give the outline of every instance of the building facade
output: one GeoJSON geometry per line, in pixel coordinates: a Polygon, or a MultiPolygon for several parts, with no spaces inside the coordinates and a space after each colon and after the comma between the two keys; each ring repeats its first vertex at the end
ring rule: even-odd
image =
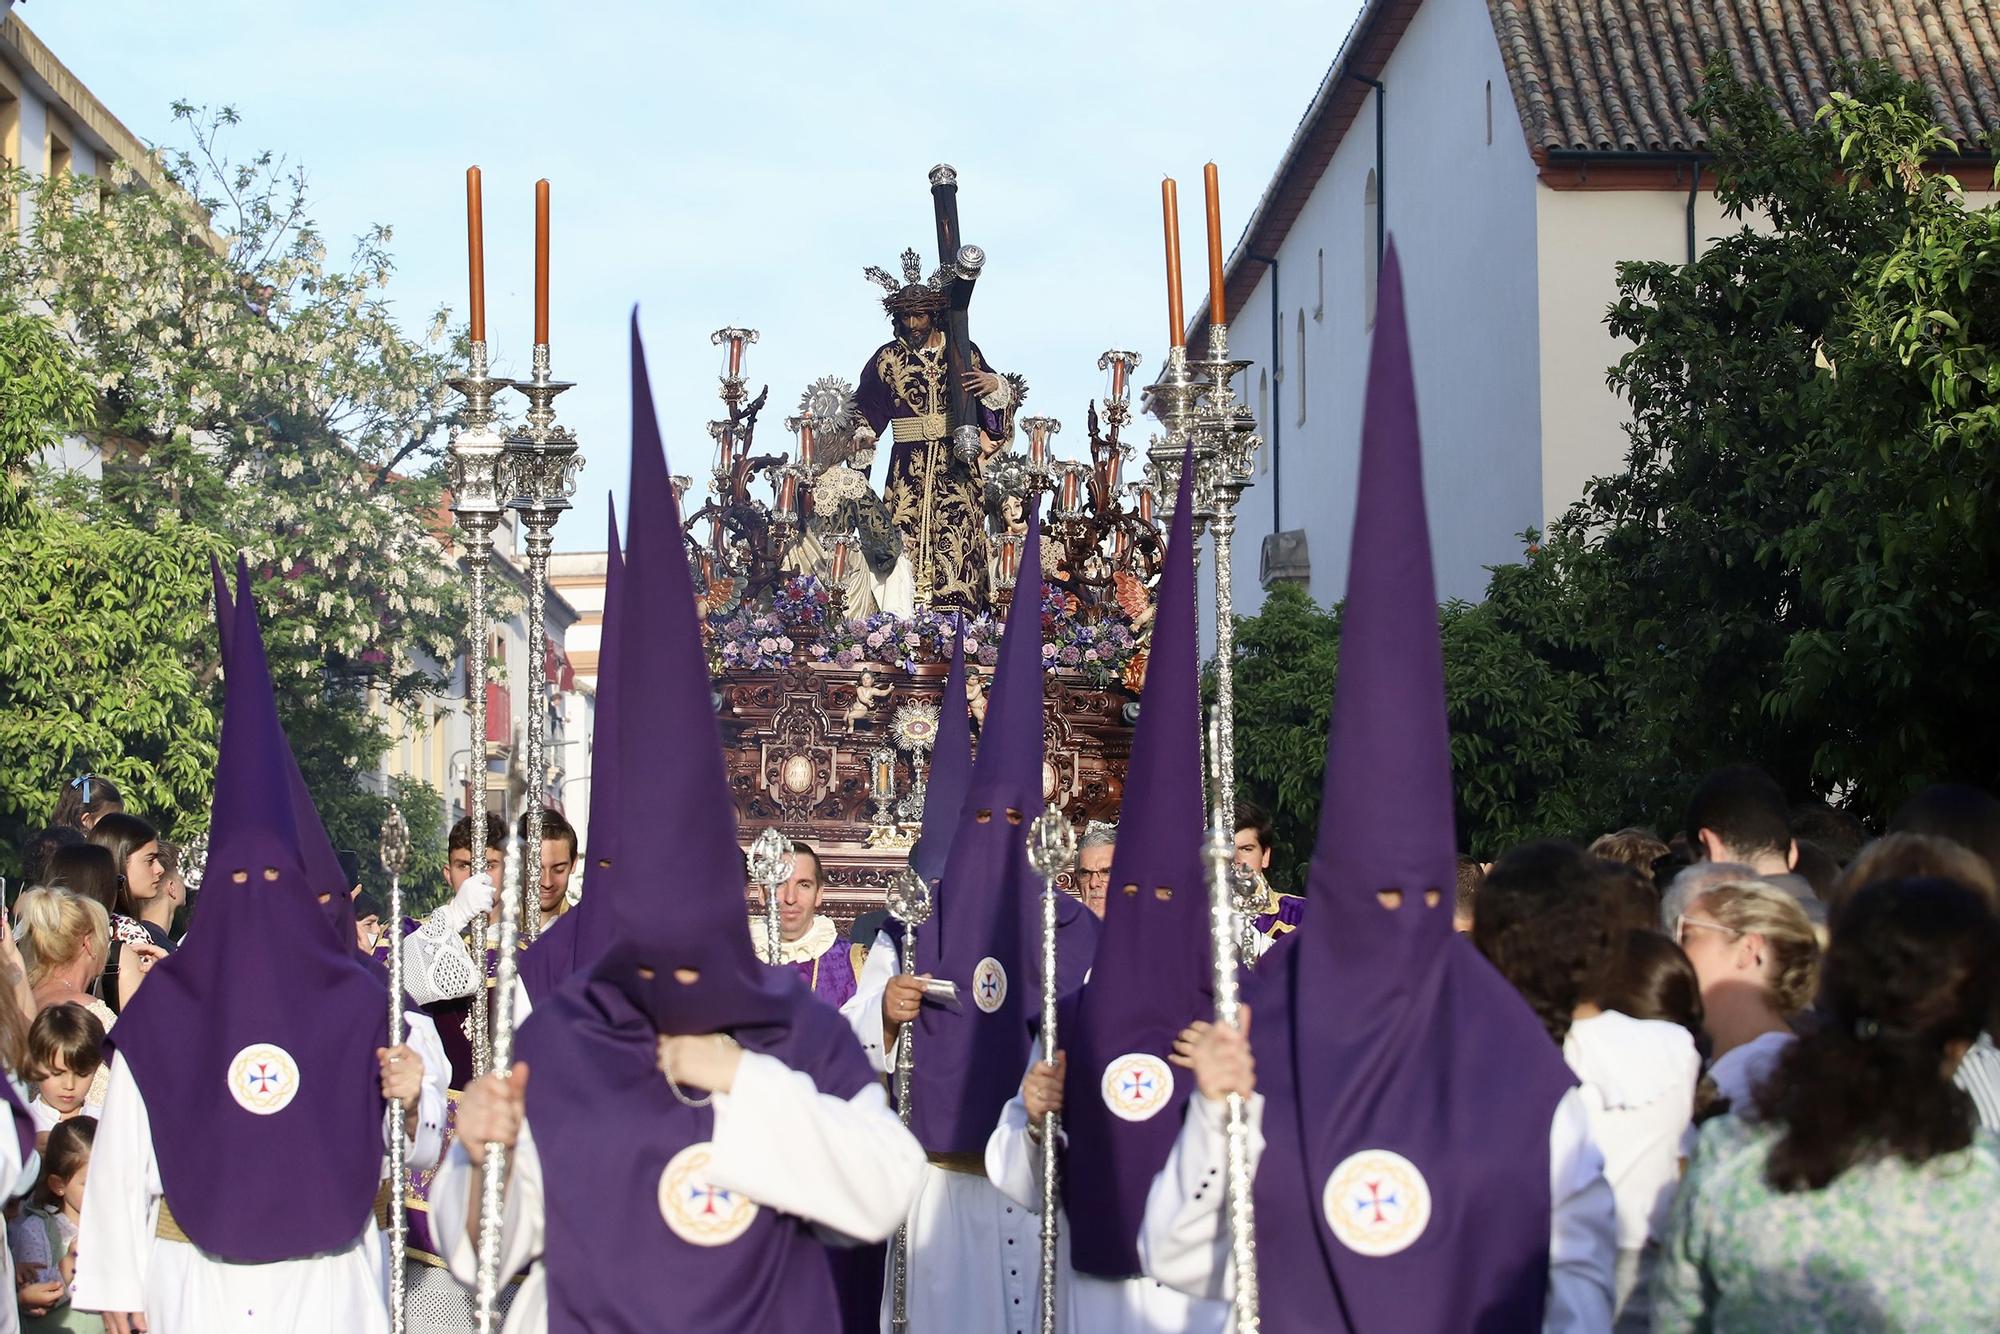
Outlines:
{"type": "MultiPolygon", "coordinates": [[[[1605,378],[1628,346],[1611,338],[1603,317],[1617,298],[1616,265],[1623,260],[1689,261],[1709,240],[1743,224],[1725,218],[1711,189],[1706,140],[1685,110],[1710,55],[1725,53],[1743,75],[1770,85],[1802,126],[1824,100],[1824,69],[1834,60],[1881,56],[1931,88],[1940,125],[1967,156],[1967,184],[1991,183],[1979,144],[2000,122],[2000,47],[1988,11],[1930,0],[1894,4],[1662,0],[1643,6],[1578,6],[1550,0],[1366,0],[1227,264],[1227,340],[1231,356],[1253,360],[1237,387],[1256,415],[1265,447],[1239,512],[1234,603],[1239,615],[1256,612],[1269,578],[1302,578],[1322,605],[1344,593],[1362,409],[1382,242],[1392,235],[1402,259],[1425,450],[1427,504],[1441,598],[1480,599],[1492,566],[1520,559],[1522,530],[1544,527],[1581,497],[1588,481],[1623,466],[1627,409],[1605,378]]],[[[1205,301],[1189,328],[1190,356],[1202,354],[1210,321],[1205,301]]],[[[1204,630],[1212,645],[1213,586],[1204,589],[1204,630]]]]}

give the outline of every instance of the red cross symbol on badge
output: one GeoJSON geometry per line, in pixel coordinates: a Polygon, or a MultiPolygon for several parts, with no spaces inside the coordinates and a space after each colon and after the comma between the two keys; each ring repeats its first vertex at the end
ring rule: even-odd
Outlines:
{"type": "Polygon", "coordinates": [[[705,1216],[714,1216],[719,1213],[718,1204],[727,1205],[732,1201],[732,1193],[703,1183],[689,1188],[690,1201],[699,1205],[698,1212],[705,1216]]]}
{"type": "Polygon", "coordinates": [[[1128,1095],[1134,1102],[1148,1096],[1153,1090],[1153,1082],[1150,1076],[1138,1071],[1134,1071],[1127,1074],[1125,1087],[1128,1095]]]}
{"type": "Polygon", "coordinates": [[[1383,1211],[1384,1206],[1395,1207],[1400,1203],[1399,1198],[1393,1191],[1385,1194],[1381,1191],[1382,1184],[1378,1179],[1366,1182],[1368,1198],[1356,1201],[1357,1210],[1373,1210],[1372,1224],[1386,1224],[1389,1220],[1383,1211]]]}
{"type": "Polygon", "coordinates": [[[268,1062],[259,1062],[249,1079],[256,1092],[261,1094],[270,1092],[272,1087],[279,1082],[279,1077],[271,1068],[268,1062]]]}

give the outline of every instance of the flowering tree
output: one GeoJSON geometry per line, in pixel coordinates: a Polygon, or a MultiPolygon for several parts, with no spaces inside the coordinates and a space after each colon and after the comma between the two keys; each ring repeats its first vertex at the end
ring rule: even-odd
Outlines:
{"type": "MultiPolygon", "coordinates": [[[[3,186],[33,206],[24,235],[0,242],[0,297],[42,313],[96,394],[85,436],[101,448],[102,478],[43,474],[35,489],[53,509],[155,535],[203,535],[192,548],[243,552],[252,563],[283,711],[303,768],[338,843],[371,847],[383,805],[353,785],[385,745],[383,730],[366,705],[370,687],[407,700],[438,684],[417,663],[450,661],[460,617],[455,564],[442,542],[440,454],[450,417],[442,382],[453,360],[445,310],[435,312],[423,341],[405,336],[386,294],[393,268],[386,225],[360,236],[345,264],[335,265],[311,220],[306,173],[268,153],[233,161],[221,146],[237,115],[179,104],[173,109],[187,145],[162,156],[164,188],[146,189],[123,167],[110,179],[9,175],[3,186]]],[[[172,646],[212,675],[213,633],[192,625],[172,646]]],[[[199,820],[205,800],[174,815],[199,820]]],[[[158,597],[186,597],[179,587],[158,589],[158,597]]]]}

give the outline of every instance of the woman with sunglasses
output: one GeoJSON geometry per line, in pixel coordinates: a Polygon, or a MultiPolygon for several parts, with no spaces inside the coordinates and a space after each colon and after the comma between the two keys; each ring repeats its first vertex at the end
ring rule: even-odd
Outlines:
{"type": "Polygon", "coordinates": [[[1710,1077],[1736,1113],[1745,1114],[1753,1107],[1754,1093],[1795,1037],[1790,1023],[1812,1000],[1821,950],[1810,919],[1791,894],[1758,880],[1735,880],[1713,886],[1688,903],[1675,922],[1674,937],[1693,966],[1701,987],[1705,1030],[1712,1043],[1710,1077]]]}

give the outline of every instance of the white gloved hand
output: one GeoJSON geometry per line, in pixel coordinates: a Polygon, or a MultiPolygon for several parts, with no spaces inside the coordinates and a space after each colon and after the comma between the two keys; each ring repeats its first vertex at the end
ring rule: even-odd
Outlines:
{"type": "Polygon", "coordinates": [[[489,876],[482,872],[469,876],[459,887],[451,900],[436,910],[429,921],[442,927],[445,934],[454,935],[489,911],[495,899],[495,887],[489,876]]]}

